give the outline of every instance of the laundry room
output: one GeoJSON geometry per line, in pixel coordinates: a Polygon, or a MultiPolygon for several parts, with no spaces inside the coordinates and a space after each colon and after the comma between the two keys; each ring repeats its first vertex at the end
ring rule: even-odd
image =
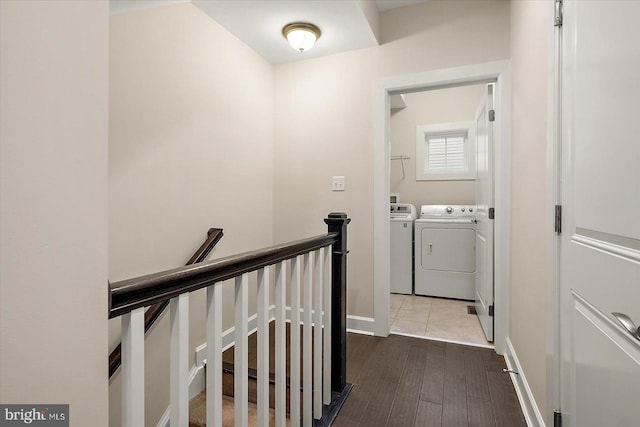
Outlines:
{"type": "Polygon", "coordinates": [[[484,313],[477,286],[493,278],[484,271],[482,258],[488,254],[487,237],[477,233],[478,225],[477,218],[478,197],[483,197],[483,179],[477,179],[477,170],[492,179],[491,165],[486,163],[487,128],[482,126],[490,120],[489,111],[493,95],[493,85],[481,83],[391,95],[390,136],[391,146],[390,169],[390,243],[391,297],[390,310],[391,332],[491,347],[493,339],[493,321],[488,312],[484,313]]]}

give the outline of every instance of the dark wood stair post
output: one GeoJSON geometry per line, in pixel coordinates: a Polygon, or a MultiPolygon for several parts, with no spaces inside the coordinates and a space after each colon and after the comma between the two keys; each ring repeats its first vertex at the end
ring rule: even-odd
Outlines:
{"type": "Polygon", "coordinates": [[[351,221],[345,213],[330,213],[325,221],[328,226],[328,233],[339,233],[338,240],[332,245],[331,298],[331,332],[332,336],[331,349],[331,384],[332,392],[340,394],[347,388],[346,377],[346,295],[347,273],[347,226],[351,221]]]}

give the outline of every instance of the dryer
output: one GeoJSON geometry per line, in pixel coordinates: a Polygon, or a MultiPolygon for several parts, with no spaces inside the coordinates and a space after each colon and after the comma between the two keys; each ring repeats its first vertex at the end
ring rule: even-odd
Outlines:
{"type": "Polygon", "coordinates": [[[390,203],[390,272],[391,276],[390,289],[391,293],[409,294],[413,294],[413,237],[414,227],[413,223],[416,218],[416,209],[412,204],[396,203],[390,203]]]}
{"type": "Polygon", "coordinates": [[[415,237],[415,294],[422,295],[461,299],[471,301],[475,299],[475,280],[476,262],[475,258],[476,224],[475,215],[476,207],[472,205],[422,205],[420,216],[414,223],[415,237]]]}

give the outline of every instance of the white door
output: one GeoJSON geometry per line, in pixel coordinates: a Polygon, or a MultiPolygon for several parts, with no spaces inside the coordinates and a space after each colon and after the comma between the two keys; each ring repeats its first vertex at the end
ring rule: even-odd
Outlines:
{"type": "Polygon", "coordinates": [[[560,288],[561,408],[564,427],[640,426],[640,341],[625,329],[611,313],[622,312],[640,323],[640,141],[637,127],[640,114],[640,1],[604,1],[564,0],[562,53],[562,199],[563,219],[560,247],[560,288]]]}
{"type": "Polygon", "coordinates": [[[494,254],[493,249],[494,237],[494,221],[490,211],[494,206],[493,151],[493,126],[495,117],[493,111],[493,96],[494,84],[489,84],[478,108],[476,114],[476,200],[477,208],[476,215],[477,221],[476,244],[476,276],[475,299],[476,311],[488,341],[494,341],[493,305],[494,301],[494,254]]]}

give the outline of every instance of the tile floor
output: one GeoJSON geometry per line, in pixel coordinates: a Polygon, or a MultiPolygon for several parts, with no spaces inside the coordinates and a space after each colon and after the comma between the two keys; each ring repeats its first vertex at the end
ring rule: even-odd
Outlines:
{"type": "Polygon", "coordinates": [[[476,315],[467,314],[467,306],[474,302],[410,295],[391,294],[391,311],[390,316],[392,321],[391,332],[438,339],[448,340],[479,345],[492,346],[486,339],[479,321],[476,315]]]}

